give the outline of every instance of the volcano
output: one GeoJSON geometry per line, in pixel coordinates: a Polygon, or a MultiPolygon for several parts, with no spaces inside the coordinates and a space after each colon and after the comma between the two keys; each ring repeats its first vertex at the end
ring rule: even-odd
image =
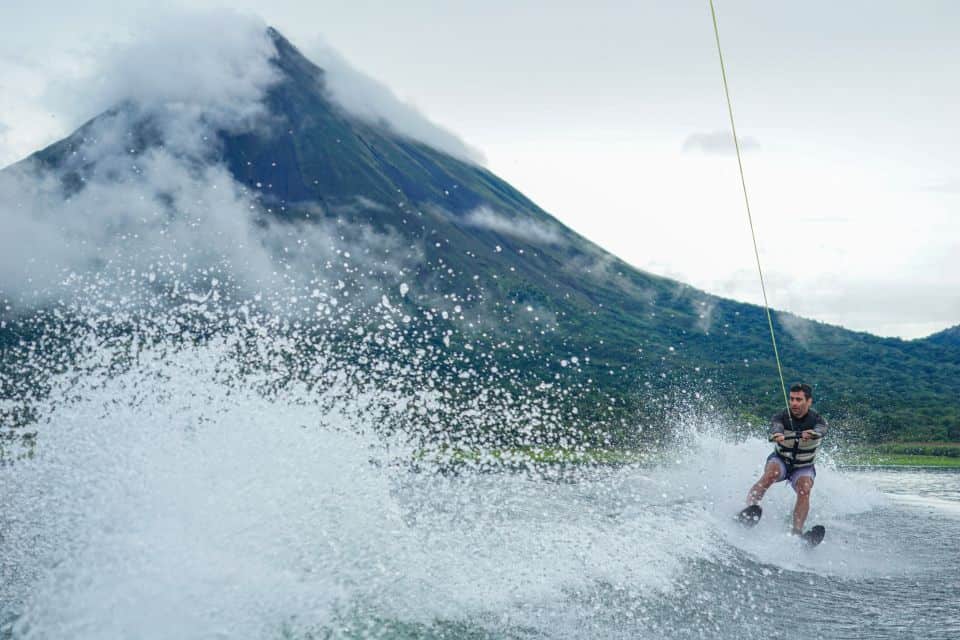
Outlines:
{"type": "MultiPolygon", "coordinates": [[[[96,190],[124,184],[135,190],[146,172],[163,162],[173,166],[162,189],[151,194],[151,214],[189,206],[200,215],[212,192],[191,200],[179,180],[189,180],[193,188],[229,190],[238,206],[228,221],[247,216],[255,229],[270,229],[274,238],[295,239],[319,227],[338,230],[356,246],[379,253],[377,269],[366,268],[363,276],[410,288],[410,304],[433,308],[444,300],[474,333],[522,344],[539,357],[526,363],[547,384],[559,368],[577,364],[599,392],[589,402],[611,404],[623,420],[641,420],[654,400],[671,390],[690,398],[706,398],[710,409],[750,421],[776,410],[782,398],[763,308],[710,295],[680,282],[638,270],[569,229],[506,182],[478,164],[405,135],[388,122],[355,115],[332,96],[327,75],[276,30],[268,28],[270,77],[242,124],[184,108],[182,104],[118,103],[57,143],[0,172],[2,178],[43,182],[46,195],[89,210],[96,190]],[[168,114],[188,115],[195,128],[178,127],[173,141],[168,114]],[[194,136],[183,144],[185,130],[194,136]]],[[[818,407],[842,426],[846,421],[871,438],[960,439],[960,413],[952,387],[960,367],[952,336],[912,341],[882,338],[775,312],[774,321],[787,380],[804,380],[816,386],[818,407]]],[[[139,233],[133,216],[98,236],[106,243],[139,233]]],[[[299,247],[302,260],[286,267],[326,261],[338,252],[299,247]]],[[[241,261],[246,250],[236,236],[225,235],[221,241],[236,244],[241,261]]],[[[6,322],[4,341],[22,340],[6,322]]],[[[9,206],[33,215],[21,198],[9,206]]],[[[278,240],[272,249],[287,250],[278,240]]]]}

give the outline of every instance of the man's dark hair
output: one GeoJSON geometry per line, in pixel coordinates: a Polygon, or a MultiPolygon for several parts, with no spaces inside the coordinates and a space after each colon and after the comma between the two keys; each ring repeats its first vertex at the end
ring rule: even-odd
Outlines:
{"type": "Polygon", "coordinates": [[[805,398],[809,400],[813,396],[813,391],[811,385],[804,383],[794,383],[790,388],[790,392],[801,392],[804,394],[805,398]]]}

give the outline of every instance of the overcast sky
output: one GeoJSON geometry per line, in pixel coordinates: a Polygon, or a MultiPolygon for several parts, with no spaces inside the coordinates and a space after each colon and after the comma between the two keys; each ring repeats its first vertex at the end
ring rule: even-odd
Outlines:
{"type": "MultiPolygon", "coordinates": [[[[435,0],[408,3],[233,0],[228,7],[257,15],[280,30],[310,57],[329,47],[485,156],[485,164],[566,224],[639,268],[682,280],[715,294],[752,302],[761,300],[728,124],[707,1],[637,2],[454,2],[435,0]]],[[[882,335],[914,338],[960,323],[960,126],[960,3],[931,1],[778,3],[716,0],[738,128],[746,143],[745,168],[772,306],[808,317],[882,335]]],[[[0,4],[0,165],[6,165],[63,136],[94,114],[69,82],[122,39],[151,21],[146,0],[70,2],[39,1],[0,4]]],[[[224,3],[194,0],[190,6],[219,7],[224,3]]]]}

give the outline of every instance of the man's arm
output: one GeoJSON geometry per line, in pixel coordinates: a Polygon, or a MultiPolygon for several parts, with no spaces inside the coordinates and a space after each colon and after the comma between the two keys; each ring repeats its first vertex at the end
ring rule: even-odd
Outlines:
{"type": "Polygon", "coordinates": [[[818,437],[824,437],[828,429],[828,424],[826,420],[821,415],[817,414],[817,420],[815,425],[813,431],[815,431],[818,437]]]}
{"type": "Polygon", "coordinates": [[[828,425],[825,419],[817,413],[817,419],[813,429],[805,430],[802,435],[803,440],[807,440],[811,438],[820,438],[824,437],[828,429],[828,425]]]}
{"type": "Polygon", "coordinates": [[[771,420],[768,439],[770,441],[775,441],[779,442],[783,440],[785,426],[783,422],[783,413],[776,413],[771,420]]]}

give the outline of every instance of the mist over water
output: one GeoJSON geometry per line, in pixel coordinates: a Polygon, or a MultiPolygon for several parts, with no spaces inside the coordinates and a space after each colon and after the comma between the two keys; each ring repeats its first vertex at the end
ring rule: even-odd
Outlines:
{"type": "MultiPolygon", "coordinates": [[[[33,397],[4,396],[4,415],[32,415],[33,447],[7,441],[2,476],[0,527],[3,543],[0,617],[4,638],[609,637],[788,637],[804,629],[818,637],[864,637],[861,622],[872,615],[871,637],[949,637],[959,622],[949,596],[957,586],[939,573],[957,530],[956,516],[928,501],[921,516],[881,491],[879,480],[821,463],[809,522],[828,524],[828,541],[811,553],[787,536],[793,494],[779,484],[764,501],[765,518],[749,532],[730,521],[763,464],[769,445],[758,439],[736,442],[721,423],[698,414],[677,417],[674,449],[654,464],[611,466],[503,463],[497,456],[510,447],[583,446],[557,409],[565,391],[512,378],[465,348],[463,337],[390,300],[329,308],[334,292],[321,282],[247,298],[208,272],[195,277],[153,288],[79,277],[69,286],[88,294],[32,320],[46,337],[7,351],[10,361],[39,382],[33,397]],[[780,633],[784,609],[795,611],[810,597],[819,611],[780,633]]],[[[941,489],[935,498],[956,505],[956,493],[941,489]]],[[[4,386],[17,383],[5,369],[4,386]]]]}
{"type": "Polygon", "coordinates": [[[475,538],[496,565],[497,545],[485,527],[446,540],[453,558],[440,554],[429,538],[442,531],[447,505],[432,503],[434,495],[460,500],[457,485],[417,486],[411,478],[433,478],[448,469],[454,447],[471,447],[479,456],[461,463],[474,472],[493,466],[492,447],[509,432],[514,441],[534,445],[564,443],[550,385],[508,391],[499,370],[471,351],[469,337],[453,334],[445,311],[405,308],[405,286],[374,303],[337,277],[306,283],[291,278],[282,289],[237,299],[243,290],[203,269],[189,277],[170,271],[149,277],[120,269],[110,278],[65,273],[63,286],[74,294],[52,310],[5,316],[10,346],[5,352],[3,414],[12,428],[6,433],[1,534],[7,543],[3,559],[3,613],[15,637],[208,636],[222,631],[261,638],[288,628],[319,629],[360,606],[403,617],[442,595],[446,609],[428,608],[413,619],[479,609],[499,587],[477,592],[474,584],[484,564],[471,576],[463,571],[464,541],[475,538]],[[440,517],[439,524],[417,528],[417,521],[440,517]],[[20,444],[19,434],[37,436],[20,444]]]}

